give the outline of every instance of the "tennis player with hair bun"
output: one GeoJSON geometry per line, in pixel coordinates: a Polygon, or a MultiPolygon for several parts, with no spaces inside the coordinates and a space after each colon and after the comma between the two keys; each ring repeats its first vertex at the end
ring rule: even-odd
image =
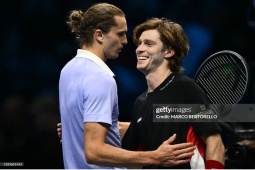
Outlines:
{"type": "Polygon", "coordinates": [[[118,167],[120,168],[134,166],[158,166],[169,167],[191,162],[189,157],[193,155],[195,147],[189,142],[185,142],[172,145],[176,138],[176,134],[171,134],[154,149],[149,151],[130,151],[121,148],[121,140],[118,128],[118,117],[119,113],[117,91],[116,83],[113,77],[113,73],[105,63],[106,59],[116,59],[127,41],[126,35],[127,27],[125,16],[121,10],[115,6],[107,3],[100,3],[92,6],[85,12],[75,10],[70,13],[68,24],[75,34],[80,46],[75,57],[68,62],[61,71],[59,83],[59,99],[62,129],[62,144],[64,164],[65,169],[112,169],[118,167]]]}

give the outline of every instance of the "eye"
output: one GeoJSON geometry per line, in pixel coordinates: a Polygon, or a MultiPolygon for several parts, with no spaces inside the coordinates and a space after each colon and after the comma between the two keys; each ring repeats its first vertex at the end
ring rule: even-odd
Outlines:
{"type": "Polygon", "coordinates": [[[144,45],[150,47],[155,45],[155,42],[147,39],[144,41],[144,45]]]}
{"type": "Polygon", "coordinates": [[[143,43],[140,41],[139,41],[135,44],[138,46],[139,46],[143,43]]]}
{"type": "Polygon", "coordinates": [[[145,42],[145,45],[148,46],[153,46],[155,44],[151,42],[145,42]]]}
{"type": "Polygon", "coordinates": [[[149,46],[154,45],[152,43],[148,42],[149,43],[144,43],[149,46]]]}
{"type": "Polygon", "coordinates": [[[121,37],[126,36],[126,32],[122,32],[117,34],[119,35],[117,36],[121,37]]]}

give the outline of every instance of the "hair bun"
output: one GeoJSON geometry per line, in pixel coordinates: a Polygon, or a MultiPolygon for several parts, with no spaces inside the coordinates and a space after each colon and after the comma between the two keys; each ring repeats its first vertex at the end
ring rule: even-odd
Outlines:
{"type": "Polygon", "coordinates": [[[75,11],[71,11],[69,17],[69,21],[67,23],[70,27],[73,33],[74,32],[78,33],[78,32],[80,25],[83,15],[83,12],[80,10],[73,10],[75,11]]]}

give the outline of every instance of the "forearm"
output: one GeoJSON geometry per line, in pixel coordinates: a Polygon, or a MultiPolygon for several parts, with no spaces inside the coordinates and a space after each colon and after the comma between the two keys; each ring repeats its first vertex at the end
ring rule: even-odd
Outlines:
{"type": "Polygon", "coordinates": [[[129,167],[150,165],[173,166],[190,162],[190,158],[194,153],[194,147],[192,143],[184,143],[173,145],[170,144],[176,139],[176,135],[171,136],[168,140],[164,141],[156,150],[152,151],[144,151],[142,152],[125,150],[106,143],[105,142],[106,137],[108,130],[109,125],[107,124],[89,122],[91,123],[85,123],[84,128],[84,152],[87,163],[91,164],[95,164],[99,165],[117,167],[129,167]]]}
{"type": "Polygon", "coordinates": [[[121,137],[122,139],[125,134],[130,124],[130,122],[118,122],[119,130],[121,137]]]}
{"type": "Polygon", "coordinates": [[[214,135],[208,136],[206,140],[206,160],[214,160],[220,162],[220,163],[224,164],[225,154],[225,149],[223,144],[221,138],[220,134],[216,134],[214,135]]]}
{"type": "Polygon", "coordinates": [[[93,146],[90,149],[86,148],[86,156],[88,163],[106,166],[119,167],[129,167],[138,166],[151,165],[158,164],[158,163],[154,161],[156,160],[154,156],[157,154],[153,151],[143,152],[135,152],[129,151],[106,144],[103,144],[99,146],[93,146]]]}
{"type": "Polygon", "coordinates": [[[158,156],[154,152],[156,151],[146,152],[133,152],[122,149],[105,143],[105,141],[109,125],[100,123],[85,123],[84,127],[85,131],[84,142],[85,140],[85,156],[88,163],[106,166],[121,167],[127,167],[131,165],[133,166],[142,165],[147,165],[156,164],[154,156],[158,156]]]}

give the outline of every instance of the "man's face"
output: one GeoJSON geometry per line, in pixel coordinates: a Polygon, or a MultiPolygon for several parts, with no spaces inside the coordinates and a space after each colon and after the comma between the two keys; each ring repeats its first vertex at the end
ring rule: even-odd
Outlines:
{"type": "Polygon", "coordinates": [[[113,18],[115,18],[117,25],[117,26],[111,28],[109,32],[108,33],[103,35],[104,36],[103,47],[104,54],[107,59],[116,59],[121,51],[121,50],[126,43],[127,45],[127,39],[126,35],[127,29],[127,25],[125,17],[116,16],[113,18]]]}
{"type": "Polygon", "coordinates": [[[166,53],[166,50],[164,50],[162,41],[160,40],[160,36],[157,30],[145,30],[141,35],[139,39],[138,44],[136,51],[137,59],[137,69],[144,73],[146,75],[159,69],[162,67],[167,67],[167,62],[164,58],[166,53]]]}

